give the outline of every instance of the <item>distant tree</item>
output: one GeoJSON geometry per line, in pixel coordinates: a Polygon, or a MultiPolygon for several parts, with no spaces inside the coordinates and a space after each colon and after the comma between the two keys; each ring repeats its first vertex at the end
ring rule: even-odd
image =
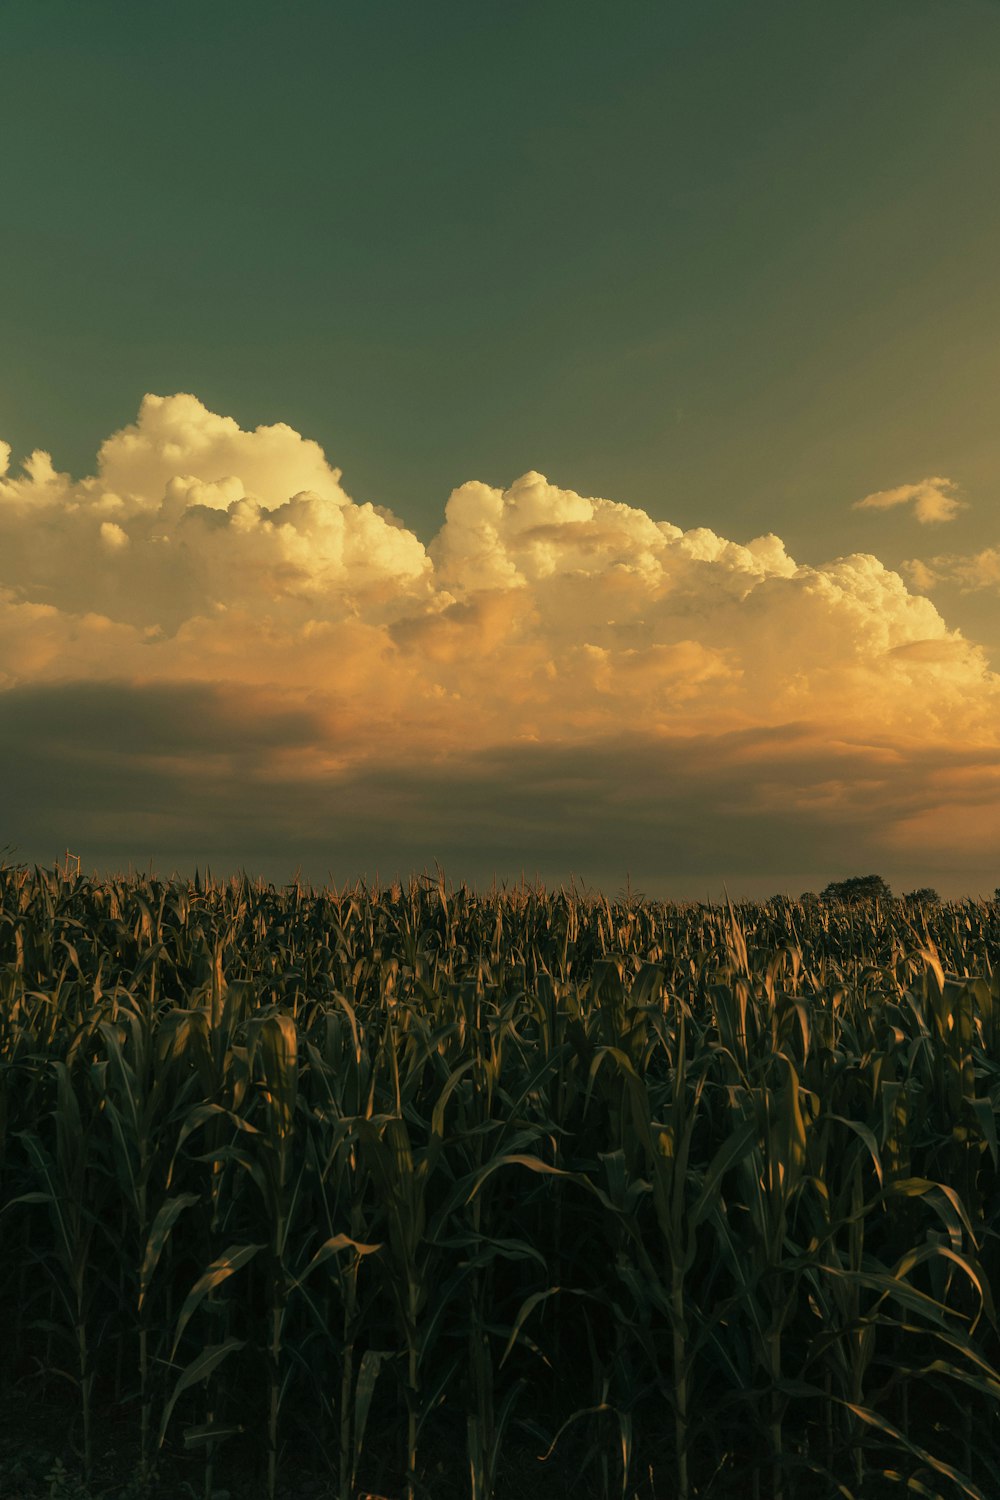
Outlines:
{"type": "Polygon", "coordinates": [[[831,881],[821,892],[820,900],[840,902],[852,905],[878,900],[892,900],[892,891],[881,876],[871,875],[851,877],[840,881],[831,881]]]}
{"type": "Polygon", "coordinates": [[[929,887],[921,887],[907,893],[904,898],[908,903],[924,906],[941,905],[941,899],[936,889],[929,887]]]}
{"type": "Polygon", "coordinates": [[[993,899],[995,903],[1000,903],[1000,885],[994,891],[993,899]]]}
{"type": "Polygon", "coordinates": [[[815,891],[806,891],[801,894],[799,898],[800,904],[808,906],[815,906],[819,901],[819,897],[815,891]]]}

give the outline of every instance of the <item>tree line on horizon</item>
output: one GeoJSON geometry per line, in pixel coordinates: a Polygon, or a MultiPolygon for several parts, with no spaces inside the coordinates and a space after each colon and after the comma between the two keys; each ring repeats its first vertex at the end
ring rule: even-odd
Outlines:
{"type": "MultiPolygon", "coordinates": [[[[819,894],[809,891],[802,893],[798,900],[807,904],[814,902],[840,902],[851,906],[876,901],[890,901],[895,899],[889,885],[881,875],[869,874],[830,881],[819,894]]],[[[943,901],[937,890],[929,886],[923,886],[905,893],[902,898],[905,902],[920,906],[940,905],[943,901]]],[[[1000,885],[993,892],[993,901],[1000,901],[1000,885]]]]}

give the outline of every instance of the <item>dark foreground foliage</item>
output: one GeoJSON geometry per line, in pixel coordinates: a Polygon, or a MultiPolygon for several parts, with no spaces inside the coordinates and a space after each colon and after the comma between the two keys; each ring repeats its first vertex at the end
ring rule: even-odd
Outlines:
{"type": "Polygon", "coordinates": [[[251,882],[105,881],[7,867],[0,871],[0,1477],[4,1494],[71,1496],[196,1494],[488,1497],[854,1496],[1000,1494],[997,1141],[1000,908],[889,901],[688,908],[517,888],[481,895],[424,879],[404,890],[282,891],[251,882]]]}

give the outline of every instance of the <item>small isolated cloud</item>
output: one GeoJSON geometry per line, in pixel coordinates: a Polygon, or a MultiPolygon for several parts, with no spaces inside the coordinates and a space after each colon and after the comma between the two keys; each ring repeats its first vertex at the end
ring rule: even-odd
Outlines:
{"type": "Polygon", "coordinates": [[[902,563],[903,571],[917,589],[928,590],[941,583],[957,584],[965,593],[986,590],[1000,590],[1000,547],[994,546],[969,555],[945,554],[926,560],[913,559],[902,563]]]}
{"type": "Polygon", "coordinates": [[[961,510],[967,508],[967,503],[957,496],[955,482],[945,477],[937,476],[926,478],[918,482],[875,492],[854,503],[852,509],[887,509],[912,503],[916,519],[922,524],[937,524],[953,520],[961,510]]]}
{"type": "Polygon", "coordinates": [[[903,573],[913,587],[923,593],[932,590],[940,580],[933,567],[923,560],[917,559],[905,560],[901,565],[903,573]]]}
{"type": "MultiPolygon", "coordinates": [[[[352,498],[319,446],[282,423],[246,431],[189,395],[145,398],[135,422],[102,444],[95,475],[74,480],[41,451],[0,473],[0,784],[16,790],[17,819],[5,832],[29,858],[48,858],[68,843],[94,862],[223,860],[347,876],[376,866],[386,875],[443,858],[457,878],[531,870],[610,881],[642,866],[646,881],[740,870],[770,871],[875,866],[880,852],[949,847],[952,808],[996,845],[999,818],[982,812],[996,792],[1000,739],[1000,681],[981,652],[877,557],[858,553],[815,566],[797,562],[773,533],[738,542],[702,526],[686,530],[626,504],[561,488],[533,470],[503,488],[469,480],[450,494],[439,531],[427,547],[390,512],[352,498]]],[[[922,590],[948,565],[990,570],[988,553],[976,559],[933,559],[912,582],[922,590]]],[[[863,503],[926,505],[913,485],[863,503]]]]}

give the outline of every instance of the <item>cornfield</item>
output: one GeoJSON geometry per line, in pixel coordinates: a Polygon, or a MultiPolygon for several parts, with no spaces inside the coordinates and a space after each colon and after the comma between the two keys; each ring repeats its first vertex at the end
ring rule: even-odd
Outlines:
{"type": "Polygon", "coordinates": [[[113,1427],[132,1446],[139,1493],[170,1464],[208,1498],[242,1462],[261,1496],[302,1493],[486,1499],[565,1494],[631,1500],[966,1495],[1000,1494],[1000,1343],[992,1289],[1000,1272],[997,1118],[1000,1107],[1000,906],[795,903],[690,908],[520,887],[478,893],[426,877],[403,888],[279,889],[252,881],[113,879],[10,866],[0,869],[0,1384],[7,1419],[25,1393],[65,1425],[68,1456],[87,1480],[113,1427]]]}

